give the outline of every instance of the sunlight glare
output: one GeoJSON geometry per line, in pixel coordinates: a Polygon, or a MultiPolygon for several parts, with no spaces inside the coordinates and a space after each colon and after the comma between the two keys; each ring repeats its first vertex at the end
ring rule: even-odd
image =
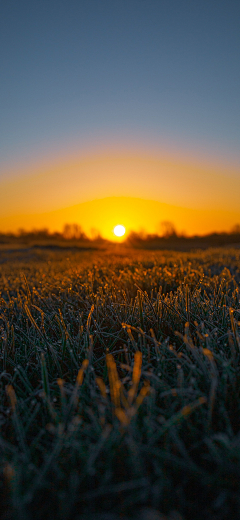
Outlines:
{"type": "Polygon", "coordinates": [[[114,230],[114,234],[118,237],[120,237],[124,235],[125,233],[125,227],[121,225],[116,225],[118,226],[115,226],[114,230]]]}

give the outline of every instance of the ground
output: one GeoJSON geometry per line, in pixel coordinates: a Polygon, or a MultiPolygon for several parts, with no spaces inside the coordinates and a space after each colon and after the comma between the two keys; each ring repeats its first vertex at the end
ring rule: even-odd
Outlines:
{"type": "Polygon", "coordinates": [[[2,247],[0,255],[0,304],[1,362],[0,373],[1,517],[10,520],[17,518],[80,520],[90,519],[109,520],[136,518],[143,520],[239,519],[240,434],[239,355],[239,314],[240,249],[213,249],[184,253],[169,251],[136,251],[119,246],[91,250],[57,247],[2,247]]]}

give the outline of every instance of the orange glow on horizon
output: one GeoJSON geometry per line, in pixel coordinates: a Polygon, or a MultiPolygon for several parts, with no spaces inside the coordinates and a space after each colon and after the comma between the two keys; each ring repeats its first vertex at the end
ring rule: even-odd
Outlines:
{"type": "Polygon", "coordinates": [[[159,157],[148,154],[116,152],[97,154],[83,158],[55,162],[41,167],[36,165],[35,169],[14,177],[13,175],[0,181],[0,231],[15,231],[21,227],[27,229],[48,227],[51,231],[62,230],[64,223],[78,223],[89,236],[98,230],[103,237],[114,240],[113,230],[117,222],[123,222],[128,232],[144,230],[148,233],[161,233],[160,227],[161,221],[171,221],[179,232],[184,231],[188,234],[202,234],[214,231],[227,231],[235,224],[240,222],[239,194],[240,190],[240,168],[229,168],[200,163],[187,159],[163,156],[159,157]]]}
{"type": "Polygon", "coordinates": [[[162,229],[161,222],[167,221],[171,222],[175,225],[177,232],[185,232],[190,235],[209,233],[215,231],[229,231],[233,225],[240,222],[240,212],[216,210],[217,211],[183,208],[158,202],[158,201],[127,197],[109,197],[84,203],[50,212],[35,214],[25,214],[4,218],[0,218],[0,230],[5,231],[17,231],[20,227],[27,230],[36,229],[47,228],[51,231],[62,231],[64,224],[69,223],[75,223],[79,224],[89,237],[96,236],[99,232],[103,237],[117,242],[123,240],[131,231],[162,234],[162,229]],[[115,224],[120,221],[124,222],[124,226],[127,231],[126,235],[119,238],[114,235],[113,231],[115,224]]]}

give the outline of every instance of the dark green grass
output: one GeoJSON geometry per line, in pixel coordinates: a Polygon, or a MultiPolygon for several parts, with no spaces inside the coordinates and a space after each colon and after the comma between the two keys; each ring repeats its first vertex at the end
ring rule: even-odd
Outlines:
{"type": "Polygon", "coordinates": [[[240,507],[240,344],[239,332],[240,312],[239,290],[240,272],[240,250],[212,250],[194,253],[153,253],[112,250],[99,253],[68,253],[38,252],[34,258],[18,258],[1,266],[0,332],[1,336],[0,380],[0,447],[1,451],[0,514],[5,519],[57,519],[72,520],[105,512],[134,517],[145,507],[160,512],[167,518],[212,520],[238,519],[240,507]],[[137,410],[133,401],[132,414],[126,422],[120,421],[109,386],[106,354],[113,354],[122,385],[120,406],[125,415],[136,351],[142,352],[142,371],[137,393],[147,386],[149,390],[137,410]],[[76,384],[77,372],[86,358],[89,362],[81,385],[76,384]],[[106,385],[106,398],[102,395],[96,382],[100,376],[106,385]]]}

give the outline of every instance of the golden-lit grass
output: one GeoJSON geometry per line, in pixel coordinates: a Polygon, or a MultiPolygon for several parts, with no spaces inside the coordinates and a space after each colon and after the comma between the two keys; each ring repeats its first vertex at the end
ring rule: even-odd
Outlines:
{"type": "Polygon", "coordinates": [[[1,467],[1,495],[0,510],[2,518],[50,518],[75,520],[81,516],[106,512],[133,517],[144,507],[153,508],[169,518],[215,520],[238,519],[239,503],[240,360],[240,305],[239,292],[240,270],[240,250],[212,250],[189,253],[155,253],[117,250],[89,253],[39,251],[31,261],[23,257],[1,265],[0,290],[1,369],[0,373],[1,467]]]}

